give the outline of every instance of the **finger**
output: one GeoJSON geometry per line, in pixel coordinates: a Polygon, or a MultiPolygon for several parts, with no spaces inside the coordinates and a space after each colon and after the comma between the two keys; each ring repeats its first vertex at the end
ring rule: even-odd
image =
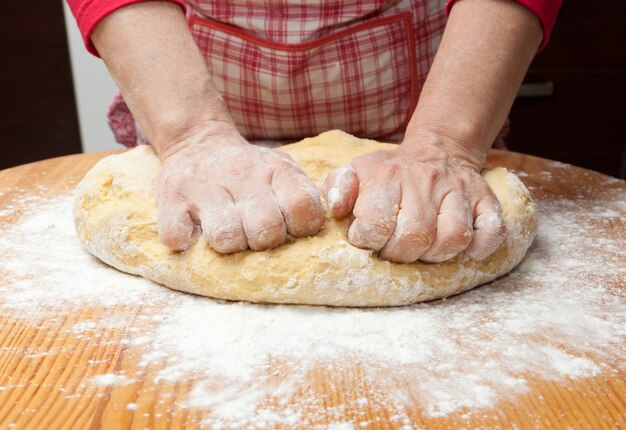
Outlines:
{"type": "Polygon", "coordinates": [[[326,176],[322,188],[322,192],[328,206],[328,208],[333,217],[339,218],[347,216],[352,211],[359,192],[359,187],[358,178],[352,166],[345,166],[333,170],[326,176]]]}
{"type": "Polygon", "coordinates": [[[472,239],[472,219],[468,197],[461,191],[457,188],[446,194],[442,201],[438,212],[436,224],[436,234],[433,242],[426,252],[419,258],[423,261],[435,263],[449,260],[467,248],[472,239]]]}
{"type": "Polygon", "coordinates": [[[472,259],[476,261],[483,260],[494,252],[503,242],[506,235],[506,225],[503,220],[499,204],[494,196],[489,192],[475,205],[473,213],[474,217],[473,228],[473,238],[466,250],[467,255],[472,259]]]}
{"type": "Polygon", "coordinates": [[[417,261],[430,246],[434,239],[436,228],[436,209],[431,191],[430,181],[407,181],[402,183],[402,200],[394,232],[380,252],[380,257],[386,260],[401,263],[411,263],[417,261]]]}
{"type": "Polygon", "coordinates": [[[350,227],[348,234],[349,241],[356,247],[378,251],[382,249],[396,228],[396,219],[399,209],[401,194],[401,186],[397,167],[393,165],[378,164],[373,169],[364,168],[357,173],[359,180],[359,193],[354,206],[353,212],[355,219],[350,227]]]}
{"type": "Polygon", "coordinates": [[[157,224],[160,241],[168,247],[178,251],[186,250],[196,242],[197,236],[195,233],[195,225],[189,212],[190,207],[186,201],[174,198],[162,196],[159,200],[157,215],[157,224]]]}
{"type": "Polygon", "coordinates": [[[260,251],[277,247],[285,243],[287,236],[287,231],[285,222],[281,211],[272,191],[269,183],[264,183],[257,188],[245,190],[238,195],[235,195],[235,205],[242,221],[242,223],[250,249],[260,251]]]}
{"type": "Polygon", "coordinates": [[[319,192],[304,172],[297,168],[288,168],[276,171],[272,178],[271,185],[277,203],[281,212],[289,234],[295,237],[311,236],[317,233],[322,227],[324,220],[324,213],[319,192]]]}
{"type": "Polygon", "coordinates": [[[199,202],[197,218],[200,220],[203,234],[211,247],[217,252],[224,254],[232,253],[242,251],[248,248],[246,236],[240,216],[231,197],[225,189],[221,188],[214,188],[198,196],[195,201],[199,202]]]}

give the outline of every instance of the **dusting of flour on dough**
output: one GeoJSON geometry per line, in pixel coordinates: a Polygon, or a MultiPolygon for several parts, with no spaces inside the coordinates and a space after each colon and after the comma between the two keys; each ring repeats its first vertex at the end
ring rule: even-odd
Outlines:
{"type": "MultiPolygon", "coordinates": [[[[500,202],[507,232],[504,242],[483,261],[475,261],[463,252],[449,261],[433,264],[418,261],[409,265],[392,264],[368,253],[364,254],[345,242],[349,236],[352,243],[363,243],[357,236],[362,229],[349,228],[349,219],[336,220],[327,215],[323,229],[318,235],[291,241],[287,245],[259,253],[248,251],[226,255],[215,253],[202,237],[184,253],[173,253],[159,241],[156,223],[156,210],[153,189],[160,167],[157,155],[150,147],[140,146],[122,154],[105,157],[90,169],[75,190],[74,219],[77,235],[88,251],[106,263],[127,273],[138,275],[178,290],[215,298],[263,303],[279,303],[342,306],[398,306],[452,296],[507,274],[523,258],[536,233],[536,212],[528,191],[519,179],[503,168],[486,169],[481,173],[500,202]],[[295,279],[290,288],[285,288],[286,275],[295,279]],[[367,255],[367,264],[356,264],[367,255]]],[[[393,145],[351,137],[346,144],[344,132],[335,130],[279,148],[299,162],[305,172],[314,180],[321,180],[328,170],[346,163],[359,154],[379,150],[393,150],[393,145]]],[[[491,221],[480,216],[475,225],[480,228],[491,221]]]]}
{"type": "MultiPolygon", "coordinates": [[[[623,289],[626,252],[621,237],[605,237],[593,241],[592,226],[624,223],[624,196],[615,195],[611,207],[584,208],[580,200],[563,200],[538,204],[540,233],[522,265],[506,277],[453,298],[406,307],[379,309],[340,309],[300,306],[272,306],[223,302],[170,291],[141,278],[124,274],[99,262],[82,248],[72,228],[71,196],[16,200],[11,207],[3,208],[0,217],[22,219],[15,225],[0,222],[0,246],[5,257],[0,263],[0,316],[45,329],[43,317],[54,320],[90,307],[106,310],[107,318],[79,322],[54,336],[81,336],[90,342],[109,342],[101,333],[123,326],[127,337],[122,342],[126,357],[135,357],[143,370],[139,375],[108,371],[83,383],[114,387],[148,376],[163,383],[194,381],[189,397],[179,407],[202,411],[203,422],[213,429],[270,428],[279,425],[313,427],[324,416],[337,429],[362,428],[371,423],[363,413],[367,406],[374,417],[388,411],[392,422],[406,430],[417,428],[406,408],[416,404],[432,418],[459,411],[472,415],[529,391],[528,376],[557,381],[614,372],[625,365],[626,308],[623,289]],[[336,379],[357,369],[360,377],[352,397],[346,395],[343,403],[329,408],[328,393],[316,391],[310,386],[312,373],[327,370],[330,384],[340,384],[336,379]],[[345,420],[349,410],[359,421],[345,420]],[[276,379],[270,368],[282,376],[276,379]]],[[[21,351],[25,359],[36,360],[61,353],[52,347],[48,350],[21,351]]],[[[339,255],[363,265],[368,264],[367,251],[356,250],[339,255]]],[[[120,404],[118,408],[134,413],[136,403],[120,404]]],[[[2,392],[16,388],[9,383],[0,383],[2,392]]]]}

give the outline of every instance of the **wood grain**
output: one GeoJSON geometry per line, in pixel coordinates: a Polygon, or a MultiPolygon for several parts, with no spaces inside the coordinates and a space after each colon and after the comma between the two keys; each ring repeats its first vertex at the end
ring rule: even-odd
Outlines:
{"type": "MultiPolygon", "coordinates": [[[[148,429],[207,428],[202,422],[206,410],[181,408],[180,404],[192,388],[192,379],[177,382],[154,382],[159,368],[158,363],[145,367],[140,366],[141,347],[129,347],[123,342],[132,336],[123,326],[100,330],[97,336],[81,336],[70,330],[77,322],[98,320],[120,311],[132,323],[150,331],[150,322],[138,322],[141,315],[159,310],[128,303],[113,310],[84,306],[67,315],[46,316],[32,324],[25,324],[19,315],[0,314],[0,388],[0,428],[59,429],[148,429]],[[91,376],[120,371],[136,377],[127,385],[101,386],[85,383],[91,376]],[[125,406],[134,402],[138,409],[130,410],[125,406]],[[48,355],[51,350],[59,352],[48,355]]],[[[500,400],[495,407],[476,415],[466,415],[464,409],[440,418],[427,415],[418,402],[413,402],[408,411],[414,428],[452,429],[461,428],[536,428],[613,429],[626,427],[626,373],[616,365],[608,365],[593,378],[546,381],[536,377],[530,380],[528,392],[500,400]]],[[[0,171],[0,208],[25,195],[51,196],[71,190],[86,171],[107,153],[77,155],[48,160],[0,171]]],[[[515,153],[492,151],[488,164],[505,166],[529,174],[524,180],[536,186],[535,200],[586,194],[593,199],[594,189],[607,178],[597,173],[577,168],[559,169],[550,161],[515,153]],[[558,181],[545,181],[545,171],[560,177],[558,181]]],[[[363,391],[363,369],[357,365],[345,371],[331,372],[322,368],[314,370],[309,376],[312,389],[329,396],[325,400],[329,406],[341,404],[346,399],[357,399],[363,391]]],[[[405,424],[393,420],[389,411],[372,398],[365,411],[346,409],[343,417],[358,424],[362,420],[370,421],[368,429],[400,429],[405,424]]],[[[598,231],[598,235],[626,235],[624,225],[619,223],[598,231]]],[[[321,414],[316,421],[296,428],[324,428],[333,418],[321,414]]],[[[626,182],[614,181],[612,186],[626,191],[626,182]]],[[[277,364],[274,378],[281,378],[281,367],[277,364]]],[[[19,215],[6,222],[19,222],[19,215]]],[[[0,299],[3,291],[0,277],[0,299]]]]}

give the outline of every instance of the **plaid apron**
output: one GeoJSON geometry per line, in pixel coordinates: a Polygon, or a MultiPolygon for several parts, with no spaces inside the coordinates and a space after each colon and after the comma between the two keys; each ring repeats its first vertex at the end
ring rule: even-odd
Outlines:
{"type": "MultiPolygon", "coordinates": [[[[337,128],[361,137],[381,138],[402,132],[410,119],[438,46],[446,21],[445,0],[195,0],[188,2],[187,16],[192,35],[206,60],[216,86],[221,93],[240,132],[249,139],[289,139],[316,135],[324,131],[337,128]]],[[[147,142],[120,95],[113,100],[109,110],[109,122],[118,141],[128,146],[147,142]]]]}

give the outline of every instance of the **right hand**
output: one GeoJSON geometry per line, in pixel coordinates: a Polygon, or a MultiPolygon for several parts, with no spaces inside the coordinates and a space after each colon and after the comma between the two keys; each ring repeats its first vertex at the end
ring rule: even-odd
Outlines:
{"type": "Polygon", "coordinates": [[[161,157],[162,169],[156,185],[155,193],[158,209],[158,225],[159,237],[163,244],[173,249],[181,251],[193,245],[197,239],[196,225],[201,225],[202,233],[212,248],[219,253],[232,253],[248,249],[259,251],[277,247],[285,243],[288,234],[294,237],[312,236],[320,230],[325,219],[318,189],[289,155],[249,144],[234,128],[217,134],[211,133],[198,134],[170,147],[161,157]]]}

